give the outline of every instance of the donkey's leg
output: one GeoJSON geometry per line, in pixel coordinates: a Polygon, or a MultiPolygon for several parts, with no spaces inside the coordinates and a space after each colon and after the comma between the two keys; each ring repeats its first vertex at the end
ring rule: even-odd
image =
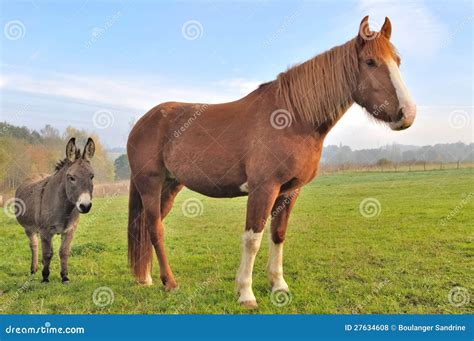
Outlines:
{"type": "Polygon", "coordinates": [[[142,200],[151,241],[157,255],[160,268],[160,278],[165,286],[165,290],[169,291],[177,287],[177,285],[168,262],[167,259],[164,246],[164,230],[162,222],[161,209],[161,193],[163,186],[163,180],[161,177],[154,175],[147,175],[135,182],[136,184],[140,183],[139,191],[142,197],[142,200]]]}
{"type": "Polygon", "coordinates": [[[246,228],[242,240],[242,256],[240,265],[236,279],[237,290],[239,295],[239,303],[248,308],[253,308],[257,307],[256,299],[252,290],[252,274],[255,258],[260,246],[265,224],[279,191],[279,186],[275,185],[264,185],[252,191],[251,186],[247,206],[246,228]]]}
{"type": "Polygon", "coordinates": [[[272,292],[279,291],[283,291],[288,292],[288,286],[283,277],[283,244],[288,223],[289,216],[299,194],[299,189],[289,194],[278,197],[272,209],[272,216],[270,240],[269,257],[267,268],[269,281],[272,287],[272,292]]]}
{"type": "Polygon", "coordinates": [[[52,237],[54,236],[46,233],[41,233],[40,231],[41,236],[42,248],[42,262],[43,266],[42,275],[43,279],[42,282],[45,283],[49,282],[48,278],[50,273],[50,269],[49,268],[53,253],[52,242],[52,237]]]}
{"type": "Polygon", "coordinates": [[[38,269],[38,234],[32,231],[28,231],[24,230],[27,235],[29,239],[29,244],[31,251],[31,265],[30,269],[31,273],[32,274],[36,273],[38,269]]]}
{"type": "Polygon", "coordinates": [[[179,192],[183,187],[183,185],[179,183],[175,180],[167,179],[164,184],[161,194],[161,219],[164,220],[164,219],[172,208],[175,198],[179,192]]]}
{"type": "Polygon", "coordinates": [[[61,274],[62,283],[66,283],[65,284],[69,282],[68,273],[68,259],[70,254],[71,244],[73,237],[75,229],[75,226],[68,231],[68,232],[61,234],[61,244],[59,254],[61,262],[61,270],[60,274],[61,274]]]}

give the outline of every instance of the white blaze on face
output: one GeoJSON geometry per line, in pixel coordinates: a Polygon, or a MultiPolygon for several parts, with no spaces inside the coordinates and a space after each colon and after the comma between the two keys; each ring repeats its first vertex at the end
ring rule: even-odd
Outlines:
{"type": "Polygon", "coordinates": [[[91,202],[91,195],[87,192],[85,192],[80,195],[76,204],[77,209],[81,212],[80,205],[82,204],[86,206],[89,206],[91,202]]]}
{"type": "Polygon", "coordinates": [[[416,106],[410,95],[406,86],[402,79],[399,68],[396,62],[391,58],[387,63],[387,65],[389,70],[390,78],[395,89],[399,103],[399,107],[398,110],[403,110],[404,115],[404,119],[398,122],[389,123],[392,129],[397,129],[405,125],[410,125],[412,124],[416,114],[416,106]]]}

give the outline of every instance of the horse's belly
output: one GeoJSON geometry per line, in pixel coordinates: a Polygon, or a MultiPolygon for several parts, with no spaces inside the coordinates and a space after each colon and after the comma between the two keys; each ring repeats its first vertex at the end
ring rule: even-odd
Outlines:
{"type": "Polygon", "coordinates": [[[219,162],[218,158],[207,161],[175,160],[171,158],[167,163],[167,169],[170,177],[174,178],[180,183],[192,190],[207,196],[216,197],[234,197],[247,195],[247,192],[242,190],[242,186],[246,181],[246,177],[244,167],[237,158],[234,162],[228,160],[225,162],[219,162]]]}

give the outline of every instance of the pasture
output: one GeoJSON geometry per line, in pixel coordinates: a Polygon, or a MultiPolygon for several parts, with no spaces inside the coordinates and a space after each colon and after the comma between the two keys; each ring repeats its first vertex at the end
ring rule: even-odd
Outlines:
{"type": "MultiPolygon", "coordinates": [[[[290,219],[284,253],[284,272],[291,291],[291,302],[283,306],[273,305],[265,271],[268,252],[267,241],[265,236],[254,269],[254,291],[260,307],[250,313],[314,313],[318,314],[351,313],[467,313],[473,310],[474,293],[473,278],[474,173],[471,168],[433,171],[401,172],[344,173],[321,176],[303,189],[290,219]],[[470,296],[459,304],[448,299],[449,293],[455,286],[465,288],[470,296]],[[366,198],[374,205],[361,215],[360,204],[366,198]]],[[[53,258],[49,285],[41,284],[41,273],[29,277],[30,254],[27,237],[15,220],[0,212],[0,313],[84,313],[192,313],[248,313],[236,303],[235,276],[240,258],[240,238],[244,226],[246,198],[226,199],[212,199],[184,189],[179,195],[170,214],[165,220],[165,237],[169,260],[179,286],[177,292],[165,293],[160,281],[156,261],[153,270],[154,286],[142,287],[135,283],[127,265],[127,196],[94,199],[91,213],[82,216],[73,244],[69,267],[71,281],[69,285],[61,284],[58,253],[59,237],[55,237],[53,258]],[[196,217],[183,214],[182,205],[189,198],[198,199],[202,204],[196,217]],[[98,287],[107,287],[106,291],[94,301],[93,294],[98,287]]]]}

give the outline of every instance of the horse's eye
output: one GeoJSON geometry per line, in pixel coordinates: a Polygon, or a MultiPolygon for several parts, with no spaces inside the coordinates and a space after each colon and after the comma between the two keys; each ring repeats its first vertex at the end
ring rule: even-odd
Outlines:
{"type": "Polygon", "coordinates": [[[68,175],[68,180],[72,182],[75,182],[76,181],[75,177],[74,177],[70,175],[68,175]]]}
{"type": "Polygon", "coordinates": [[[366,62],[366,64],[370,67],[375,67],[376,65],[376,63],[374,59],[368,59],[366,62]]]}

